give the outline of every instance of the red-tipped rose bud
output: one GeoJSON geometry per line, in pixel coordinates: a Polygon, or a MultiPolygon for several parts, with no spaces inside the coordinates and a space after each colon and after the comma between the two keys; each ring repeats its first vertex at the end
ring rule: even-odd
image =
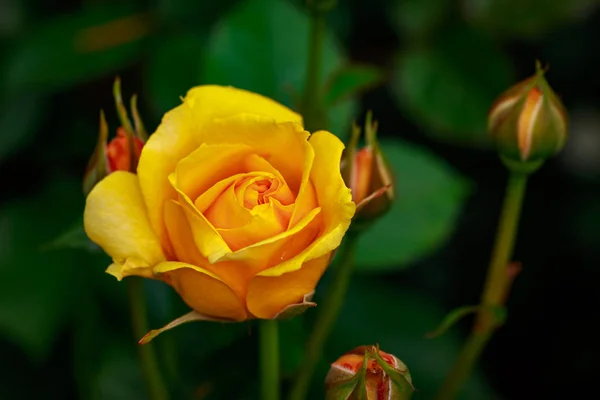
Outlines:
{"type": "Polygon", "coordinates": [[[131,100],[131,110],[133,115],[135,130],[129,120],[126,109],[122,101],[119,77],[116,77],[113,90],[117,112],[122,126],[117,129],[117,135],[107,145],[108,127],[103,111],[101,111],[100,122],[100,128],[97,145],[88,163],[84,177],[83,184],[83,192],[87,195],[95,185],[107,175],[118,170],[136,172],[137,166],[142,148],[147,138],[147,135],[137,109],[137,98],[134,94],[131,100]]]}
{"type": "Polygon", "coordinates": [[[488,128],[502,157],[510,162],[532,163],[541,162],[554,155],[562,149],[567,139],[567,114],[565,108],[544,77],[544,71],[537,62],[535,75],[517,84],[502,94],[491,107],[488,119],[488,128]]]}
{"type": "Polygon", "coordinates": [[[359,142],[361,138],[361,129],[355,125],[349,142],[346,148],[341,164],[342,174],[347,185],[352,191],[353,200],[357,205],[355,220],[362,226],[364,222],[370,222],[386,213],[392,204],[394,197],[393,179],[391,169],[382,152],[376,137],[377,129],[377,122],[372,120],[372,114],[368,112],[364,128],[365,134],[365,146],[359,149],[359,142]]]}
{"type": "Polygon", "coordinates": [[[395,356],[381,351],[376,346],[361,346],[342,356],[332,364],[325,381],[326,389],[326,400],[406,400],[410,399],[414,391],[410,374],[405,364],[395,356]]]}

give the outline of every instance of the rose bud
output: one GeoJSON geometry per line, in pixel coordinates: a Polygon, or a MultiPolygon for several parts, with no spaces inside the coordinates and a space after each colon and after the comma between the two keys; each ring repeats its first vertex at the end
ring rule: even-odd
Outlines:
{"type": "Polygon", "coordinates": [[[537,62],[535,75],[517,84],[502,94],[491,107],[488,118],[488,129],[491,134],[502,157],[506,160],[515,162],[541,162],[554,155],[562,149],[567,139],[567,114],[565,108],[544,77],[545,72],[537,62]]]}
{"type": "Polygon", "coordinates": [[[97,145],[89,161],[84,175],[83,186],[84,193],[87,195],[96,184],[110,173],[117,171],[136,171],[142,148],[147,138],[145,130],[137,109],[137,98],[134,94],[131,100],[131,108],[134,120],[135,130],[129,120],[126,109],[122,101],[119,78],[117,77],[114,84],[113,92],[118,115],[122,126],[117,129],[117,135],[107,145],[108,127],[103,110],[100,116],[100,128],[97,145]]]}
{"type": "Polygon", "coordinates": [[[394,201],[393,177],[391,169],[382,152],[376,137],[377,129],[377,122],[372,120],[372,115],[370,111],[366,116],[365,129],[365,146],[359,149],[359,142],[361,138],[361,129],[355,125],[341,164],[342,174],[346,183],[352,190],[353,201],[357,204],[357,209],[355,219],[353,223],[354,228],[373,221],[387,212],[394,201]]]}
{"type": "Polygon", "coordinates": [[[368,400],[405,400],[410,399],[414,391],[410,374],[405,364],[395,356],[381,351],[376,346],[360,346],[342,356],[332,364],[325,381],[326,389],[326,400],[357,400],[361,399],[368,400]]]}

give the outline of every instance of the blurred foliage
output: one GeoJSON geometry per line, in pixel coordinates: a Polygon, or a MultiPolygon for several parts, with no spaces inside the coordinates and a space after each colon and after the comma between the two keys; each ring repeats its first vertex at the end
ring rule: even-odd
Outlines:
{"type": "MultiPolygon", "coordinates": [[[[0,4],[0,171],[3,181],[0,202],[0,382],[2,398],[144,399],[135,341],[130,329],[124,286],[103,272],[110,260],[86,239],[80,222],[84,203],[80,179],[96,140],[98,108],[106,109],[111,129],[116,127],[110,88],[115,74],[122,75],[125,98],[137,91],[149,130],[197,84],[225,84],[259,92],[296,109],[304,86],[309,19],[302,0],[197,1],[193,0],[95,0],[77,1],[3,0],[0,4]]],[[[549,80],[569,108],[584,107],[598,114],[600,85],[594,69],[599,57],[594,39],[600,32],[600,14],[595,0],[556,2],[540,0],[377,0],[342,2],[329,16],[322,77],[328,128],[344,140],[351,124],[370,108],[380,123],[384,150],[395,170],[397,201],[387,217],[373,225],[359,244],[357,274],[312,386],[313,398],[319,398],[328,363],[356,345],[379,343],[384,350],[398,355],[410,368],[418,390],[414,399],[431,399],[457,352],[461,341],[460,326],[433,340],[423,336],[440,322],[446,310],[476,301],[490,247],[505,176],[485,134],[486,113],[492,100],[514,80],[532,74],[535,59],[550,63],[549,80]]],[[[547,165],[532,181],[517,251],[527,267],[516,283],[505,329],[499,332],[462,399],[576,398],[578,391],[595,387],[593,342],[599,331],[590,323],[598,297],[592,290],[598,274],[600,152],[597,126],[577,117],[571,135],[581,137],[568,143],[564,157],[547,165]],[[557,314],[569,322],[556,332],[557,314]],[[564,265],[570,265],[571,275],[565,280],[564,265]],[[559,370],[564,384],[555,379],[559,370]]],[[[156,339],[163,371],[170,378],[176,398],[256,399],[256,328],[253,322],[233,325],[198,323],[181,326],[156,339]]],[[[281,325],[282,376],[290,381],[299,365],[315,313],[311,311],[281,325]]],[[[171,289],[159,282],[146,282],[151,326],[159,327],[188,310],[171,289]]],[[[331,279],[328,271],[315,297],[320,300],[331,279]]]]}

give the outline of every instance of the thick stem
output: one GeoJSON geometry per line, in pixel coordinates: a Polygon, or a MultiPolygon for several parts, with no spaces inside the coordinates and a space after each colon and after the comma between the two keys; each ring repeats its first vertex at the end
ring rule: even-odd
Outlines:
{"type": "Polygon", "coordinates": [[[306,79],[306,86],[303,94],[302,109],[305,127],[309,132],[313,132],[319,129],[323,129],[320,119],[321,105],[321,72],[323,45],[325,30],[325,23],[324,12],[320,10],[313,10],[311,16],[309,39],[309,51],[307,56],[306,79]]]}
{"type": "Polygon", "coordinates": [[[275,320],[260,320],[259,325],[260,372],[261,376],[261,400],[278,400],[280,395],[279,362],[279,349],[278,322],[275,320]]]}
{"type": "Polygon", "coordinates": [[[316,319],[313,330],[307,343],[303,362],[298,376],[292,388],[288,400],[304,400],[307,394],[313,372],[320,359],[325,342],[329,335],[337,319],[340,310],[345,298],[350,280],[354,258],[354,252],[356,245],[356,241],[358,237],[356,233],[349,232],[346,237],[345,243],[341,250],[341,257],[339,263],[335,267],[334,274],[331,285],[326,294],[321,306],[317,307],[319,312],[316,319]]]}
{"type": "MultiPolygon", "coordinates": [[[[143,376],[147,389],[149,399],[154,400],[167,400],[169,397],[168,392],[159,370],[155,349],[152,343],[142,345],[138,346],[138,352],[140,364],[143,376]]],[[[133,330],[136,340],[142,338],[149,330],[147,320],[147,312],[146,299],[143,287],[143,282],[142,278],[136,277],[130,277],[126,279],[129,296],[130,308],[133,330]]]]}
{"type": "Polygon", "coordinates": [[[437,396],[436,400],[452,400],[458,395],[464,383],[468,378],[487,343],[498,326],[497,318],[492,311],[494,307],[503,306],[512,278],[509,269],[509,263],[512,256],[522,204],[524,198],[528,173],[512,171],[507,186],[503,207],[501,214],[494,247],[481,300],[482,306],[479,311],[472,331],[437,396]]]}

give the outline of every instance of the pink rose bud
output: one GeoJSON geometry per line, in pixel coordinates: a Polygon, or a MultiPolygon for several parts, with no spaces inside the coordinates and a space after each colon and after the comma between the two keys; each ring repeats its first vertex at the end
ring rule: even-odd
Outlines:
{"type": "Polygon", "coordinates": [[[414,391],[410,374],[405,364],[395,356],[381,351],[376,346],[360,346],[342,356],[332,364],[325,381],[326,389],[326,400],[386,400],[390,399],[399,400],[406,400],[410,399],[414,391]]]}
{"type": "Polygon", "coordinates": [[[353,201],[358,205],[353,226],[363,226],[385,214],[391,206],[394,199],[394,192],[392,171],[384,156],[376,137],[377,129],[377,122],[372,120],[372,114],[368,112],[364,128],[365,134],[365,146],[359,149],[358,147],[362,132],[359,127],[354,126],[352,135],[344,153],[341,166],[343,178],[352,191],[353,201]]]}
{"type": "Polygon", "coordinates": [[[135,95],[131,98],[131,108],[134,120],[134,126],[130,122],[124,105],[122,101],[119,78],[116,78],[113,90],[117,111],[122,126],[117,129],[117,135],[107,145],[108,133],[108,127],[103,110],[100,115],[100,127],[97,145],[89,161],[84,175],[83,188],[86,196],[97,183],[109,174],[118,170],[135,172],[141,153],[142,148],[147,138],[145,130],[137,109],[137,99],[135,95]]]}
{"type": "Polygon", "coordinates": [[[515,85],[502,94],[491,107],[488,118],[488,128],[496,144],[498,151],[504,159],[515,162],[541,162],[559,152],[563,147],[567,138],[567,113],[562,103],[549,85],[544,76],[545,72],[537,62],[535,75],[515,85]]]}

